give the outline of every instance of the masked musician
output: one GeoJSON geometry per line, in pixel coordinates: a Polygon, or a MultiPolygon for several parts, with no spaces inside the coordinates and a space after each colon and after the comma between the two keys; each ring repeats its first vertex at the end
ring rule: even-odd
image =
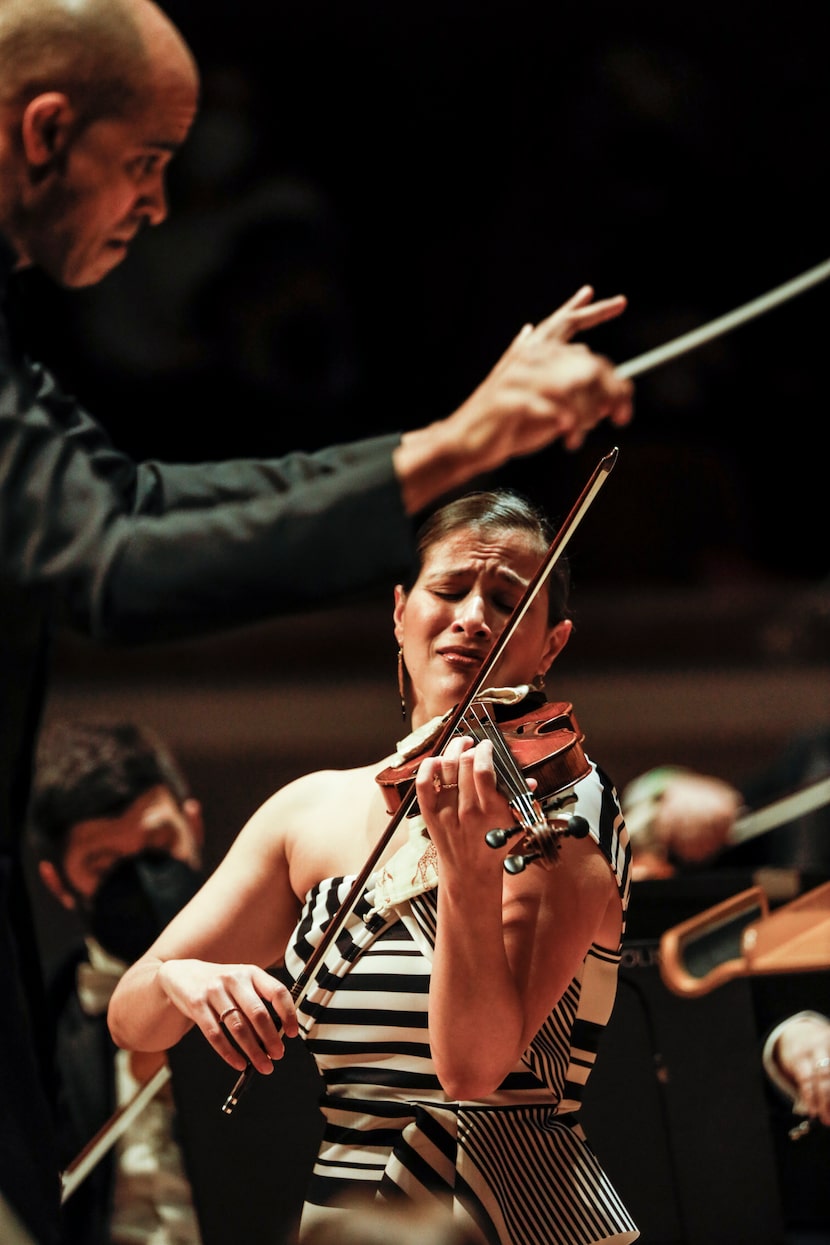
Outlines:
{"type": "MultiPolygon", "coordinates": [[[[114,1048],[106,1026],[106,1008],[117,980],[199,888],[203,813],[173,755],[151,731],[131,722],[78,722],[52,721],[39,741],[30,814],[30,831],[41,881],[62,907],[78,915],[84,938],[63,957],[50,975],[49,1003],[54,1027],[58,1133],[64,1166],[75,1157],[115,1111],[129,1102],[165,1056],[134,1056],[114,1048]]],[[[119,1242],[153,1241],[154,1245],[199,1245],[202,1237],[184,1159],[177,1140],[174,1105],[168,1084],[127,1131],[116,1153],[108,1153],[67,1201],[64,1212],[66,1238],[76,1245],[115,1245],[119,1242]]]]}
{"type": "MultiPolygon", "coordinates": [[[[560,827],[575,829],[551,843],[550,860],[508,873],[503,856],[484,841],[488,832],[516,824],[494,774],[494,744],[461,736],[419,762],[416,783],[418,816],[401,818],[316,971],[295,1012],[290,993],[267,969],[283,963],[296,984],[334,914],[389,827],[392,790],[377,781],[402,763],[406,749],[362,769],[308,774],[280,790],[255,813],[205,886],[121,980],[109,1005],[110,1030],[120,1047],[157,1052],[175,1044],[195,1023],[230,1067],[268,1073],[288,1041],[301,1031],[323,1077],[325,1130],[304,1208],[301,1232],[347,1211],[357,1188],[370,1197],[438,1201],[481,1242],[631,1242],[639,1234],[582,1133],[578,1108],[612,1007],[627,904],[629,855],[627,835],[612,784],[590,760],[539,796],[560,827]]],[[[394,632],[411,689],[415,756],[470,687],[549,547],[550,534],[541,516],[514,493],[482,492],[460,497],[436,511],[419,532],[417,577],[394,592],[394,632]]],[[[548,669],[570,638],[566,570],[560,560],[523,615],[493,672],[492,685],[521,698],[511,712],[524,715],[548,669]]]]}

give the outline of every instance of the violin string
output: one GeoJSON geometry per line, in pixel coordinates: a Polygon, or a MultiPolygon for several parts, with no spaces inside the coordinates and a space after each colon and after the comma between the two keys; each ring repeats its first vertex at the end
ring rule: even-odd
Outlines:
{"type": "Polygon", "coordinates": [[[523,773],[514,756],[508,747],[503,735],[499,730],[491,714],[487,713],[484,728],[485,734],[492,742],[495,754],[500,758],[505,770],[509,772],[511,778],[514,795],[530,795],[530,791],[523,773]]]}
{"type": "Polygon", "coordinates": [[[480,715],[472,705],[457,730],[462,734],[461,727],[466,726],[478,743],[488,738],[493,746],[494,768],[504,791],[508,794],[512,806],[525,826],[530,827],[536,825],[536,820],[533,797],[522,772],[506,743],[494,720],[489,707],[482,707],[480,715]]]}
{"type": "MultiPolygon", "coordinates": [[[[477,744],[486,739],[480,722],[468,715],[458,724],[455,734],[459,737],[471,736],[477,744]]],[[[500,785],[509,783],[509,775],[505,773],[504,766],[499,756],[494,751],[493,762],[495,772],[500,785]]]]}
{"type": "Polygon", "coordinates": [[[472,707],[460,724],[458,730],[459,734],[471,734],[477,743],[489,739],[493,745],[494,755],[494,767],[499,778],[508,792],[514,796],[521,792],[521,780],[511,763],[512,759],[501,736],[487,713],[480,717],[472,707]]]}

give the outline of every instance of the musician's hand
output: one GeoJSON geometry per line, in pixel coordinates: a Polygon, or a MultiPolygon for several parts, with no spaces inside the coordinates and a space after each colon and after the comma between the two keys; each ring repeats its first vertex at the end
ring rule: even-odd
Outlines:
{"type": "Polygon", "coordinates": [[[742,804],[739,792],[728,784],[715,777],[688,772],[677,774],[670,779],[654,809],[653,820],[653,841],[677,860],[689,863],[700,863],[713,857],[723,848],[734,825],[742,804]]]}
{"type": "Polygon", "coordinates": [[[283,1037],[295,1037],[299,1030],[292,997],[286,987],[265,970],[255,965],[243,964],[230,965],[183,959],[164,961],[158,969],[157,981],[173,1005],[197,1025],[218,1054],[235,1069],[242,1071],[248,1062],[260,1073],[269,1074],[273,1069],[273,1061],[281,1059],[284,1053],[283,1037]]]}
{"type": "Polygon", "coordinates": [[[830,1126],[830,1021],[816,1015],[805,1016],[797,1015],[785,1024],[774,1048],[774,1059],[797,1091],[798,1108],[810,1117],[816,1117],[824,1126],[830,1126]]]}
{"type": "Polygon", "coordinates": [[[488,447],[497,465],[511,457],[531,453],[562,437],[568,449],[580,448],[588,431],[606,417],[618,426],[629,423],[632,413],[632,383],[618,376],[609,360],[592,352],[585,344],[571,341],[577,333],[616,316],[624,310],[627,302],[622,296],[593,302],[593,290],[586,285],[550,316],[535,326],[526,325],[508,348],[493,370],[452,419],[464,424],[471,450],[488,447]]]}
{"type": "Polygon", "coordinates": [[[515,819],[505,797],[497,788],[491,743],[486,741],[473,745],[473,739],[460,737],[451,740],[442,754],[424,759],[418,767],[416,786],[419,807],[441,862],[442,876],[454,870],[468,881],[481,874],[501,880],[502,863],[500,856],[487,846],[486,837],[488,830],[513,826],[515,819]]]}

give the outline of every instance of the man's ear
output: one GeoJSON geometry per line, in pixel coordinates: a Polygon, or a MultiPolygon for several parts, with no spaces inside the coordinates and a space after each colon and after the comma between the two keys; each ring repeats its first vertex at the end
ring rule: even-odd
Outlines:
{"type": "Polygon", "coordinates": [[[47,92],[34,97],[25,108],[22,119],[21,128],[24,155],[30,166],[37,169],[43,169],[66,151],[76,118],[75,113],[66,95],[59,92],[47,92]]]}
{"type": "Polygon", "coordinates": [[[38,872],[42,882],[64,908],[75,911],[77,905],[75,898],[63,883],[57,870],[51,861],[43,860],[38,863],[38,872]]]}

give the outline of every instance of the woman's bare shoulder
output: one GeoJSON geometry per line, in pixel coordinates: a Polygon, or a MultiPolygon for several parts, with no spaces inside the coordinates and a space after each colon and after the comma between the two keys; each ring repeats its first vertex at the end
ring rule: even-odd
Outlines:
{"type": "Polygon", "coordinates": [[[324,833],[328,839],[338,834],[338,827],[347,833],[356,819],[362,820],[370,806],[376,803],[380,789],[374,781],[376,775],[386,764],[385,760],[366,766],[340,770],[330,769],[311,772],[293,780],[278,790],[263,803],[251,819],[250,824],[256,823],[259,830],[292,841],[299,836],[304,839],[318,832],[324,833]]]}
{"type": "Polygon", "coordinates": [[[339,802],[358,791],[370,792],[375,789],[374,776],[386,763],[382,761],[367,766],[336,770],[332,769],[320,770],[308,773],[288,783],[267,800],[263,807],[272,810],[284,811],[290,808],[303,809],[318,808],[333,801],[339,802]]]}

